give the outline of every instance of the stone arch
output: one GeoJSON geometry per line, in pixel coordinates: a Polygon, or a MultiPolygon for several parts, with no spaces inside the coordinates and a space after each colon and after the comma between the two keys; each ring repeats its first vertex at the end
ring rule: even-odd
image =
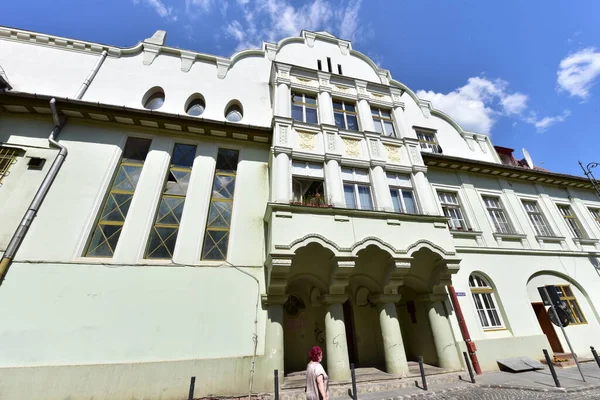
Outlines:
{"type": "Polygon", "coordinates": [[[394,257],[399,251],[390,244],[384,241],[377,237],[369,236],[357,242],[352,246],[351,251],[353,256],[357,256],[359,252],[365,249],[370,246],[375,246],[384,251],[388,253],[390,257],[394,257]]]}
{"type": "Polygon", "coordinates": [[[321,235],[317,234],[309,234],[293,241],[287,246],[278,246],[283,249],[288,250],[295,253],[301,248],[306,246],[311,243],[316,243],[320,245],[325,248],[329,249],[333,254],[337,256],[341,255],[342,250],[336,243],[329,239],[321,235]]]}
{"type": "Polygon", "coordinates": [[[454,256],[456,252],[447,252],[441,247],[435,244],[430,241],[423,239],[421,239],[412,244],[408,246],[406,252],[408,256],[413,257],[415,253],[416,253],[423,249],[427,249],[434,253],[438,255],[444,260],[447,256],[454,256]]]}

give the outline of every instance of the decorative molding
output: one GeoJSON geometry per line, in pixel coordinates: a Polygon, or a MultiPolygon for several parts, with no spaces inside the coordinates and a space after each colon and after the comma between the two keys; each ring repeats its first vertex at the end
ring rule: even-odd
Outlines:
{"type": "Polygon", "coordinates": [[[196,56],[192,53],[187,53],[182,52],[181,55],[181,70],[184,72],[189,72],[191,69],[195,61],[196,56]]]}
{"type": "Polygon", "coordinates": [[[278,47],[276,44],[270,43],[265,43],[265,49],[267,56],[267,57],[270,61],[274,61],[275,60],[278,47]]]}
{"type": "Polygon", "coordinates": [[[385,144],[384,143],[384,147],[386,151],[388,160],[393,162],[400,163],[401,161],[401,156],[400,151],[401,147],[400,146],[396,146],[385,144]]]}
{"type": "Polygon", "coordinates": [[[315,150],[316,146],[316,141],[318,134],[316,133],[310,132],[298,131],[299,141],[299,146],[301,149],[310,150],[315,150]]]}
{"type": "Polygon", "coordinates": [[[371,150],[372,156],[377,157],[381,157],[381,153],[379,143],[379,141],[375,139],[369,139],[371,150]]]}
{"type": "Polygon", "coordinates": [[[334,133],[327,133],[327,151],[330,152],[335,152],[336,148],[336,137],[334,133]]]}
{"type": "Polygon", "coordinates": [[[338,44],[341,54],[345,56],[348,55],[349,51],[350,44],[351,43],[340,40],[339,39],[338,44]]]}
{"type": "Polygon", "coordinates": [[[429,247],[431,251],[432,249],[435,250],[442,255],[447,256],[453,256],[457,253],[453,252],[447,252],[441,247],[435,244],[428,240],[424,239],[420,239],[411,245],[406,249],[407,254],[408,253],[417,248],[423,245],[429,247]]]}
{"type": "Polygon", "coordinates": [[[305,31],[304,34],[306,41],[306,43],[309,48],[313,48],[315,43],[316,35],[315,33],[307,31],[305,31]]]}
{"type": "Polygon", "coordinates": [[[159,46],[151,45],[146,45],[144,46],[143,55],[143,59],[142,61],[144,65],[151,65],[158,55],[160,51],[160,47],[159,46]]]}
{"type": "Polygon", "coordinates": [[[288,143],[289,133],[288,135],[289,127],[286,125],[280,125],[279,128],[279,144],[282,145],[287,145],[288,143]]]}
{"type": "Polygon", "coordinates": [[[421,165],[424,163],[423,162],[420,156],[420,152],[417,150],[416,146],[410,146],[410,151],[411,159],[413,164],[421,165]]]}
{"type": "Polygon", "coordinates": [[[229,68],[231,64],[231,60],[221,59],[217,59],[216,63],[217,65],[217,74],[218,78],[223,79],[226,77],[229,68]]]}
{"type": "Polygon", "coordinates": [[[351,139],[347,138],[342,138],[343,144],[344,142],[345,154],[347,155],[356,157],[360,157],[361,153],[360,148],[360,140],[351,139]]]}

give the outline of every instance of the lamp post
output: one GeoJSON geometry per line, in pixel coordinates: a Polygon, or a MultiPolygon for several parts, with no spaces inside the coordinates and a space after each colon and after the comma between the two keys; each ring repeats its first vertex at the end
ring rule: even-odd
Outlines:
{"type": "Polygon", "coordinates": [[[588,163],[584,168],[584,166],[580,160],[579,164],[584,172],[585,176],[589,179],[597,193],[599,197],[600,195],[600,184],[597,180],[593,174],[592,170],[596,167],[600,166],[600,163],[596,162],[592,162],[588,163]]]}

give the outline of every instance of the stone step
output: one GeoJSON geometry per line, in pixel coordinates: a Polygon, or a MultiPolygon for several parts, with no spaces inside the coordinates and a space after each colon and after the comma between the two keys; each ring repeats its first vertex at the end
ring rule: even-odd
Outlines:
{"type": "MultiPolygon", "coordinates": [[[[411,376],[404,378],[399,378],[394,376],[376,379],[357,381],[357,390],[359,394],[382,392],[414,386],[416,381],[420,387],[421,381],[420,375],[411,374],[411,376]]],[[[438,385],[459,381],[459,375],[465,375],[465,372],[443,372],[430,375],[426,375],[428,386],[432,388],[438,385]]],[[[298,384],[290,385],[280,390],[280,400],[303,400],[307,398],[304,389],[305,385],[304,381],[300,386],[299,381],[298,384]]],[[[350,391],[352,387],[351,381],[343,381],[341,382],[330,382],[329,387],[329,395],[331,399],[348,399],[350,391]]]]}

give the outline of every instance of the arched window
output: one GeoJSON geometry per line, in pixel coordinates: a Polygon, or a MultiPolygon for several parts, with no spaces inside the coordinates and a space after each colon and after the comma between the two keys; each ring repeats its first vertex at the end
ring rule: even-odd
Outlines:
{"type": "Polygon", "coordinates": [[[231,122],[240,122],[243,117],[243,111],[241,106],[237,104],[234,103],[227,108],[225,114],[226,119],[231,122]]]}
{"type": "Polygon", "coordinates": [[[203,97],[199,94],[195,94],[190,97],[187,102],[185,109],[187,114],[191,116],[199,116],[203,114],[205,110],[206,105],[203,97]]]}
{"type": "Polygon", "coordinates": [[[143,99],[143,104],[144,108],[152,110],[156,110],[160,108],[164,104],[165,98],[165,94],[163,89],[159,87],[156,87],[149,90],[145,95],[143,99]]]}
{"type": "Polygon", "coordinates": [[[469,278],[469,284],[470,288],[477,312],[479,316],[481,324],[484,329],[491,329],[504,328],[500,313],[496,304],[495,296],[493,287],[488,282],[485,278],[477,274],[471,274],[469,278]]]}

